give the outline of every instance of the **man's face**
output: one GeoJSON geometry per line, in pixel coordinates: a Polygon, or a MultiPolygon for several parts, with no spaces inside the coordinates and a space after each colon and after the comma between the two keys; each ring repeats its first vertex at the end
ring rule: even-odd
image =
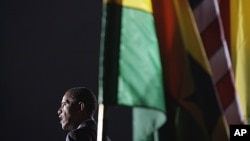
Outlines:
{"type": "Polygon", "coordinates": [[[62,125],[62,129],[67,130],[72,130],[74,129],[76,125],[77,111],[78,111],[77,104],[74,103],[72,98],[71,98],[69,93],[65,93],[65,94],[62,99],[61,106],[58,111],[58,113],[61,125],[62,125]]]}

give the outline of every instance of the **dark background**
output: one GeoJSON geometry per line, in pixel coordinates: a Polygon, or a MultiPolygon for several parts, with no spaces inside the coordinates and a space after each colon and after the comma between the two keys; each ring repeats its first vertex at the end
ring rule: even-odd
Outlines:
{"type": "MultiPolygon", "coordinates": [[[[0,5],[0,88],[0,141],[14,141],[18,140],[25,141],[61,141],[65,140],[66,131],[61,130],[57,113],[63,94],[68,88],[78,86],[85,86],[91,88],[97,95],[98,91],[98,76],[100,39],[102,6],[102,0],[42,0],[38,1],[28,0],[1,0],[0,5]]],[[[124,140],[129,140],[119,132],[109,135],[115,140],[115,136],[123,137],[124,140]]],[[[117,109],[114,114],[119,113],[117,109]]]]}

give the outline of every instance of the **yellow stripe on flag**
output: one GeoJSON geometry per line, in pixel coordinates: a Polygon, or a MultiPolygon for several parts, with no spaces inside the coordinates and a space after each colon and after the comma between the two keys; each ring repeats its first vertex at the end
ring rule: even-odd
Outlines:
{"type": "Polygon", "coordinates": [[[212,74],[211,69],[209,66],[209,65],[204,48],[202,42],[201,37],[200,39],[199,33],[194,20],[194,16],[193,18],[190,13],[193,13],[188,5],[188,1],[184,0],[181,2],[177,0],[174,0],[175,5],[178,19],[180,24],[182,34],[184,37],[184,41],[186,45],[187,46],[185,46],[187,50],[196,60],[203,68],[203,69],[207,71],[207,73],[211,75],[212,74]],[[187,26],[190,29],[188,30],[187,31],[187,26]],[[194,38],[189,38],[190,36],[194,38]]]}
{"type": "Polygon", "coordinates": [[[249,16],[250,8],[249,10],[250,1],[248,0],[241,0],[233,1],[235,0],[231,1],[230,0],[231,18],[231,49],[233,66],[235,74],[236,89],[237,89],[239,96],[240,102],[245,120],[246,122],[250,122],[249,120],[250,118],[250,86],[249,88],[250,80],[250,55],[249,57],[250,51],[250,14],[249,16]]]}
{"type": "Polygon", "coordinates": [[[152,7],[151,0],[103,0],[104,3],[114,3],[127,7],[129,7],[142,10],[147,12],[152,13],[152,7]]]}

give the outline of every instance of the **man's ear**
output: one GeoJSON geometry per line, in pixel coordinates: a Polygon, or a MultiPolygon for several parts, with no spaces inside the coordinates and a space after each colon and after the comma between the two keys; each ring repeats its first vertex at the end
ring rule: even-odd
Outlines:
{"type": "Polygon", "coordinates": [[[83,102],[79,102],[81,111],[85,110],[84,109],[84,103],[83,102]]]}

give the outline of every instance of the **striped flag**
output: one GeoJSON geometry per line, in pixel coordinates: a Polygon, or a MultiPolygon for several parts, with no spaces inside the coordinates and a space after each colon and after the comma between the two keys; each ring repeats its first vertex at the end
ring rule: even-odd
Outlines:
{"type": "Polygon", "coordinates": [[[167,101],[168,118],[167,125],[172,125],[172,127],[167,127],[171,133],[167,135],[173,134],[171,140],[186,141],[186,140],[199,141],[229,141],[228,128],[217,94],[212,78],[212,74],[207,57],[194,20],[192,16],[192,12],[187,0],[161,1],[157,0],[153,0],[153,6],[159,42],[161,50],[162,59],[164,74],[165,85],[169,95],[168,97],[174,99],[171,101],[167,101]]]}
{"type": "Polygon", "coordinates": [[[216,89],[218,93],[222,107],[226,117],[228,124],[240,124],[244,123],[242,114],[239,106],[238,95],[237,95],[234,83],[234,75],[232,69],[231,59],[230,55],[225,38],[223,28],[222,22],[220,18],[220,13],[218,4],[217,0],[203,0],[197,5],[191,3],[193,6],[193,11],[195,18],[205,49],[212,71],[212,76],[213,80],[216,85],[216,89]]]}
{"type": "Polygon", "coordinates": [[[159,51],[158,42],[155,31],[154,21],[152,13],[151,0],[104,0],[103,15],[103,20],[100,62],[99,95],[99,103],[103,103],[105,106],[110,105],[119,105],[128,106],[133,108],[133,124],[133,141],[157,141],[158,137],[157,134],[157,130],[163,125],[166,120],[164,94],[162,75],[162,70],[159,51]]]}

